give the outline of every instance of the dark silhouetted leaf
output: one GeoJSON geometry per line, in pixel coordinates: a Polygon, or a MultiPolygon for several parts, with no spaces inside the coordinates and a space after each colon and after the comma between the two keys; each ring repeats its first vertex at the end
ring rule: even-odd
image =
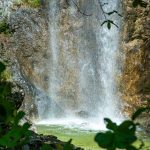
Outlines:
{"type": "Polygon", "coordinates": [[[134,150],[137,149],[131,145],[137,140],[137,138],[135,134],[136,128],[136,124],[131,120],[126,120],[119,125],[118,125],[110,120],[111,119],[105,118],[104,121],[105,119],[106,126],[109,131],[103,132],[98,133],[95,138],[95,140],[99,145],[100,147],[105,148],[108,150],[115,150],[119,148],[120,149],[126,149],[128,147],[133,147],[134,150]]]}
{"type": "Polygon", "coordinates": [[[43,144],[41,148],[39,149],[42,150],[52,150],[51,146],[47,144],[43,144]]]}
{"type": "Polygon", "coordinates": [[[101,132],[96,135],[95,140],[98,144],[99,146],[103,148],[107,148],[107,149],[112,147],[113,149],[114,138],[114,134],[110,131],[108,131],[104,133],[101,132]]]}
{"type": "Polygon", "coordinates": [[[117,128],[117,124],[113,122],[108,118],[104,118],[104,120],[106,124],[107,129],[109,129],[113,131],[115,131],[117,128]]]}
{"type": "Polygon", "coordinates": [[[5,98],[10,94],[11,94],[12,88],[12,84],[9,82],[1,82],[0,85],[0,97],[5,98]]]}
{"type": "Polygon", "coordinates": [[[70,139],[64,146],[63,150],[72,150],[73,149],[73,145],[71,145],[72,139],[70,139]]]}
{"type": "Polygon", "coordinates": [[[102,26],[109,21],[106,21],[108,20],[104,21],[101,25],[102,26]]]}
{"type": "Polygon", "coordinates": [[[127,148],[126,146],[126,150],[140,150],[138,149],[131,145],[130,144],[127,148]]]}
{"type": "Polygon", "coordinates": [[[108,20],[107,24],[107,28],[110,29],[111,29],[111,24],[108,20]]]}
{"type": "Polygon", "coordinates": [[[118,131],[124,133],[122,132],[130,134],[134,134],[136,130],[136,125],[134,124],[135,123],[129,120],[127,120],[125,121],[118,126],[118,131]]]}
{"type": "Polygon", "coordinates": [[[14,109],[12,105],[6,100],[2,98],[0,100],[0,121],[7,124],[13,117],[13,113],[14,109]]]}
{"type": "Polygon", "coordinates": [[[18,125],[19,121],[25,116],[25,113],[22,111],[18,112],[18,113],[14,119],[14,124],[17,125],[18,125]]]}
{"type": "Polygon", "coordinates": [[[113,11],[106,13],[109,15],[111,15],[115,13],[119,16],[122,17],[122,15],[117,12],[119,11],[114,10],[113,11]]]}
{"type": "Polygon", "coordinates": [[[6,67],[1,61],[0,64],[0,75],[6,68],[6,67]]]}
{"type": "Polygon", "coordinates": [[[26,124],[23,124],[23,126],[18,126],[18,127],[16,126],[12,127],[5,135],[0,138],[0,146],[7,146],[7,148],[14,148],[15,146],[24,144],[28,142],[29,138],[32,133],[30,130],[28,130],[30,126],[28,123],[24,123],[26,124]]]}
{"type": "Polygon", "coordinates": [[[148,3],[142,0],[134,0],[132,4],[134,8],[135,7],[140,6],[146,8],[148,4],[148,3]]]}
{"type": "Polygon", "coordinates": [[[107,28],[110,29],[111,29],[111,24],[115,25],[118,29],[118,26],[111,20],[106,20],[100,25],[102,26],[107,23],[107,28]]]}
{"type": "Polygon", "coordinates": [[[150,112],[150,107],[143,107],[139,108],[134,114],[133,112],[132,119],[133,120],[134,120],[141,115],[141,113],[145,112],[149,110],[150,112]]]}
{"type": "Polygon", "coordinates": [[[108,20],[110,23],[114,25],[118,28],[118,27],[112,20],[108,20]]]}
{"type": "Polygon", "coordinates": [[[133,121],[127,120],[125,121],[119,125],[116,134],[115,132],[116,137],[115,135],[116,139],[116,144],[117,148],[125,148],[125,147],[130,145],[137,140],[136,135],[135,137],[136,125],[132,122],[133,121]]]}

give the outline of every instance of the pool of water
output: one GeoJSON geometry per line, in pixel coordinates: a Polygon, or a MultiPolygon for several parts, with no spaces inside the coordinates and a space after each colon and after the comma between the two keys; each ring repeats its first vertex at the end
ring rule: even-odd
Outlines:
{"type": "MultiPolygon", "coordinates": [[[[61,125],[36,125],[37,129],[37,132],[41,134],[48,135],[53,135],[59,137],[57,138],[63,141],[67,141],[66,142],[72,139],[72,143],[77,146],[80,147],[84,148],[86,150],[100,150],[100,149],[97,144],[96,142],[95,144],[94,138],[96,134],[99,131],[93,130],[84,130],[80,128],[74,127],[72,128],[61,125]]],[[[144,141],[145,147],[144,145],[143,150],[150,150],[150,136],[145,134],[142,132],[140,133],[138,133],[138,136],[144,141]]],[[[138,148],[140,144],[140,141],[138,141],[133,144],[137,146],[138,148]]]]}
{"type": "Polygon", "coordinates": [[[91,149],[94,150],[98,150],[100,149],[96,143],[94,142],[94,138],[97,132],[92,130],[84,130],[77,128],[68,128],[63,126],[55,125],[47,126],[49,125],[37,125],[37,132],[41,134],[48,135],[54,135],[58,137],[58,139],[63,140],[61,141],[66,141],[66,142],[70,140],[68,139],[72,139],[72,143],[77,146],[80,147],[81,147],[87,150],[91,149]]]}

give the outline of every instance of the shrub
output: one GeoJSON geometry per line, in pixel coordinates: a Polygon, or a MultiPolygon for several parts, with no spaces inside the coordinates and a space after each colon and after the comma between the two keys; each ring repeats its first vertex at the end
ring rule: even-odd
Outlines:
{"type": "Polygon", "coordinates": [[[39,7],[41,4],[41,0],[23,0],[23,2],[32,7],[35,8],[39,7]]]}
{"type": "Polygon", "coordinates": [[[0,24],[0,35],[2,33],[6,34],[10,34],[11,32],[9,26],[6,22],[5,20],[3,21],[1,21],[0,24]]]}

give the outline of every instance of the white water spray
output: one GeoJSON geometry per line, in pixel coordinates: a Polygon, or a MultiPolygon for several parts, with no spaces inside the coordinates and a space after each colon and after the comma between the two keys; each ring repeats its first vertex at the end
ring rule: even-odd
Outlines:
{"type": "MultiPolygon", "coordinates": [[[[92,16],[83,16],[78,12],[73,3],[70,3],[70,6],[65,6],[58,0],[51,0],[49,10],[49,36],[50,34],[49,47],[50,58],[49,67],[49,98],[43,102],[42,108],[43,112],[38,104],[38,109],[40,109],[40,123],[49,124],[59,124],[75,126],[82,126],[93,129],[103,129],[103,117],[109,117],[113,120],[117,121],[120,117],[120,113],[118,101],[116,80],[117,72],[116,54],[118,53],[118,49],[119,35],[118,30],[115,26],[111,26],[111,30],[107,30],[107,26],[101,26],[101,24],[105,19],[97,1],[84,1],[79,5],[82,11],[93,14],[92,16]]],[[[108,2],[108,5],[104,5],[104,12],[109,12],[118,9],[118,0],[113,0],[108,2]]],[[[109,19],[113,20],[115,23],[119,25],[119,17],[116,15],[112,15],[109,19]]],[[[107,2],[102,0],[101,3],[107,2]]]]}

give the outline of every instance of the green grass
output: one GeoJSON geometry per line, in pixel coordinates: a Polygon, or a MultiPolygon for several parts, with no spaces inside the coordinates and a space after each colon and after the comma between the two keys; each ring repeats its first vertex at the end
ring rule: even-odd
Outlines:
{"type": "Polygon", "coordinates": [[[13,4],[14,2],[14,5],[19,6],[17,5],[21,6],[25,6],[33,8],[39,8],[41,5],[41,0],[14,0],[13,4]]]}
{"type": "Polygon", "coordinates": [[[41,0],[22,0],[24,3],[31,7],[36,8],[40,7],[41,3],[41,0]]]}

